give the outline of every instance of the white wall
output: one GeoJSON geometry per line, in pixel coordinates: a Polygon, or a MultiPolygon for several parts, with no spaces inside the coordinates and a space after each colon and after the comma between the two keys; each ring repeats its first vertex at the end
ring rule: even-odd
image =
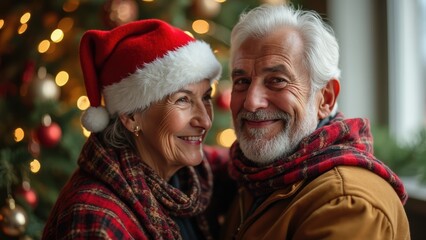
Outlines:
{"type": "Polygon", "coordinates": [[[426,108],[425,99],[425,72],[422,72],[421,58],[422,46],[426,43],[421,41],[419,32],[421,27],[426,27],[419,22],[420,2],[425,0],[387,0],[388,48],[388,82],[389,88],[376,89],[379,74],[380,69],[377,65],[377,60],[375,45],[376,38],[378,34],[373,1],[368,0],[328,0],[328,10],[330,21],[340,45],[341,60],[340,65],[342,72],[341,82],[342,88],[339,102],[341,110],[349,117],[368,117],[373,124],[377,122],[380,112],[378,108],[388,107],[389,119],[387,120],[392,134],[402,143],[411,142],[419,129],[425,125],[426,108]],[[384,101],[386,106],[379,106],[377,95],[378,91],[388,91],[389,98],[384,101]]]}
{"type": "Polygon", "coordinates": [[[341,80],[341,90],[339,102],[339,107],[347,117],[367,117],[374,123],[377,118],[376,104],[374,95],[376,91],[375,87],[376,75],[376,63],[374,47],[374,35],[373,12],[371,0],[328,0],[328,13],[330,19],[330,23],[335,31],[336,36],[340,45],[340,66],[342,71],[341,80]]]}

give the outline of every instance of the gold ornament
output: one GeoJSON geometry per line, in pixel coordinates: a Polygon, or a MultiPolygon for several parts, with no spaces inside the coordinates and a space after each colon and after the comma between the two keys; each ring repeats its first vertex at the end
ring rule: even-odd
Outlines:
{"type": "Polygon", "coordinates": [[[29,84],[28,92],[23,95],[27,95],[27,99],[29,103],[33,103],[35,101],[40,101],[44,102],[45,101],[51,100],[55,101],[59,99],[60,93],[60,88],[56,84],[52,75],[48,74],[45,68],[41,67],[38,71],[37,75],[35,77],[29,84]]]}
{"type": "Polygon", "coordinates": [[[110,27],[114,27],[118,26],[137,20],[138,18],[139,11],[137,3],[133,0],[109,0],[104,6],[104,11],[105,9],[104,15],[105,23],[110,27]]]}
{"type": "Polygon", "coordinates": [[[15,204],[15,200],[11,197],[6,198],[6,205],[0,209],[0,229],[3,234],[14,237],[22,235],[25,231],[28,223],[28,216],[21,206],[15,204]]]}
{"type": "Polygon", "coordinates": [[[221,9],[221,5],[215,0],[194,0],[192,5],[193,13],[196,17],[203,18],[211,18],[215,17],[219,13],[221,9]]]}
{"type": "Polygon", "coordinates": [[[270,4],[280,5],[287,4],[287,0],[261,0],[261,3],[270,4]]]}

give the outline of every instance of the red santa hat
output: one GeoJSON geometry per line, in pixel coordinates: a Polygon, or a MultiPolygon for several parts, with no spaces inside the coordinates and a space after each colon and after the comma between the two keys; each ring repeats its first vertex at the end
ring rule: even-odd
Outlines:
{"type": "Polygon", "coordinates": [[[110,117],[116,114],[130,113],[136,110],[146,108],[152,103],[180,89],[186,85],[206,79],[217,81],[221,73],[221,66],[215,57],[209,45],[202,41],[196,40],[181,30],[160,20],[150,19],[132,22],[128,24],[120,26],[109,31],[89,30],[82,37],[80,47],[80,59],[87,93],[91,106],[86,110],[81,119],[83,126],[91,132],[100,132],[108,125],[110,117]],[[101,99],[103,95],[105,107],[101,106],[101,99]]]}

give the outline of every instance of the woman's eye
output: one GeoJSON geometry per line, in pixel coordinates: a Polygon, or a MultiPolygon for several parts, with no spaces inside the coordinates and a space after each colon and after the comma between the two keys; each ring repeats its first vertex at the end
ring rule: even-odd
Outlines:
{"type": "Polygon", "coordinates": [[[178,98],[176,102],[181,103],[185,103],[190,102],[189,98],[187,96],[183,96],[183,97],[178,98]]]}
{"type": "Polygon", "coordinates": [[[212,100],[212,98],[211,94],[208,94],[203,97],[203,101],[208,101],[212,100]]]}

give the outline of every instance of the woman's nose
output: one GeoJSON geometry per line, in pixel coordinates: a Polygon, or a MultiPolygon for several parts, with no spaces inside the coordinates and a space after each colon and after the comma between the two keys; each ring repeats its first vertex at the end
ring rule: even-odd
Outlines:
{"type": "Polygon", "coordinates": [[[197,104],[197,105],[194,110],[194,115],[191,121],[191,124],[196,127],[200,127],[205,129],[208,130],[211,128],[212,122],[212,111],[211,107],[206,106],[203,104],[197,104]]]}

